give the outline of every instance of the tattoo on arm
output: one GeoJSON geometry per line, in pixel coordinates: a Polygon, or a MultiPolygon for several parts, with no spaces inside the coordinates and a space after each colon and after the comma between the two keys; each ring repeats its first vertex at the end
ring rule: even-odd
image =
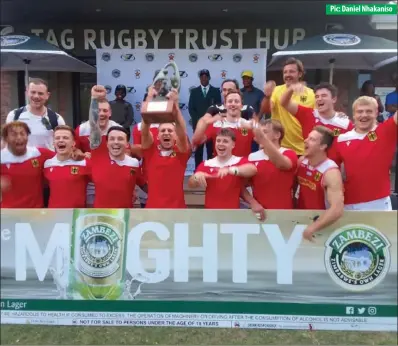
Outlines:
{"type": "Polygon", "coordinates": [[[92,98],[91,100],[89,112],[90,137],[89,139],[90,141],[90,147],[91,149],[95,149],[99,147],[101,143],[101,131],[99,125],[99,113],[98,100],[92,98]]]}

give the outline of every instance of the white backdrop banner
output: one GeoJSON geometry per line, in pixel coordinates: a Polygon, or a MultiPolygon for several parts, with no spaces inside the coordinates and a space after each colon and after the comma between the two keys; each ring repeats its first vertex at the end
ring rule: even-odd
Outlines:
{"type": "MultiPolygon", "coordinates": [[[[242,88],[241,73],[245,70],[251,70],[254,75],[254,85],[262,90],[266,75],[266,61],[267,53],[266,49],[222,50],[189,50],[181,49],[177,50],[163,49],[152,50],[140,49],[97,49],[97,83],[106,86],[109,100],[113,100],[115,87],[119,84],[125,85],[128,91],[126,100],[133,105],[135,122],[141,122],[140,110],[143,99],[149,85],[151,85],[156,71],[160,69],[170,61],[174,60],[178,66],[181,78],[180,103],[180,108],[187,122],[188,136],[192,137],[192,130],[188,107],[190,90],[199,85],[198,72],[203,69],[208,69],[211,76],[210,85],[220,88],[223,80],[236,78],[242,88]]],[[[191,175],[194,170],[194,161],[192,157],[188,164],[186,175],[191,175]]]]}

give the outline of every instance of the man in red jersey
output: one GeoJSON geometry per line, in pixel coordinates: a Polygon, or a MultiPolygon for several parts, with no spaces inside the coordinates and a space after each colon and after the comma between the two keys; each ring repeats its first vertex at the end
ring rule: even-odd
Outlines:
{"type": "Polygon", "coordinates": [[[353,104],[353,116],[355,129],[340,135],[334,143],[332,148],[329,153],[329,157],[339,165],[343,163],[345,172],[345,180],[344,185],[346,210],[392,210],[390,195],[391,190],[389,172],[395,152],[397,143],[397,113],[381,124],[377,124],[378,108],[377,102],[374,98],[366,96],[360,96],[353,104]]]}
{"type": "Polygon", "coordinates": [[[316,109],[315,109],[301,105],[292,100],[293,93],[299,95],[304,93],[305,86],[301,83],[297,83],[290,86],[280,98],[280,103],[288,112],[296,117],[302,127],[303,137],[307,138],[309,134],[316,125],[322,125],[332,130],[334,137],[353,129],[353,125],[347,116],[342,116],[342,113],[337,113],[334,108],[337,98],[338,91],[334,85],[327,83],[321,83],[314,88],[315,94],[316,109]]]}
{"type": "Polygon", "coordinates": [[[205,188],[205,209],[240,209],[240,196],[242,185],[245,179],[253,177],[257,172],[256,166],[248,162],[247,158],[240,157],[233,155],[233,151],[236,141],[236,137],[234,131],[228,128],[223,128],[218,133],[215,139],[216,153],[217,154],[215,158],[202,162],[198,167],[194,175],[189,178],[188,185],[192,188],[200,187],[205,188]]]}
{"type": "MultiPolygon", "coordinates": [[[[141,130],[141,144],[143,152],[143,158],[146,163],[146,169],[148,185],[148,198],[146,208],[186,208],[183,185],[186,167],[188,161],[191,153],[189,141],[186,134],[186,124],[179,108],[178,91],[174,89],[166,96],[175,102],[173,111],[175,123],[164,123],[159,125],[157,140],[150,130],[150,125],[143,120],[141,130]]],[[[155,88],[149,87],[147,99],[152,100],[157,93],[155,88]]]]}
{"type": "Polygon", "coordinates": [[[75,144],[74,137],[75,134],[72,128],[66,125],[62,125],[55,128],[54,133],[54,147],[57,155],[50,159],[45,161],[44,166],[44,175],[48,182],[50,189],[49,208],[86,208],[86,191],[87,185],[91,171],[88,160],[84,159],[79,161],[72,159],[72,155],[75,144]]]}
{"type": "Polygon", "coordinates": [[[293,189],[297,164],[297,155],[293,150],[280,147],[284,136],[284,129],[281,123],[277,120],[267,119],[259,124],[255,124],[253,129],[256,141],[260,146],[260,150],[249,155],[248,161],[255,164],[257,168],[257,173],[251,180],[253,196],[244,188],[242,198],[251,206],[253,212],[258,212],[258,202],[264,209],[293,209],[293,189]]]}
{"type": "Polygon", "coordinates": [[[210,114],[205,114],[199,121],[192,139],[193,145],[198,145],[212,139],[215,147],[215,140],[220,129],[225,128],[229,128],[234,132],[236,140],[232,154],[241,157],[247,157],[251,152],[251,147],[253,139],[253,131],[241,127],[242,123],[248,121],[242,118],[241,119],[242,99],[241,92],[233,90],[226,95],[225,100],[225,104],[227,111],[225,118],[220,115],[211,116],[210,114]]]}
{"type": "MultiPolygon", "coordinates": [[[[106,98],[102,98],[97,100],[98,114],[98,125],[101,133],[100,134],[103,139],[106,139],[107,133],[110,127],[117,126],[122,126],[115,122],[110,119],[111,115],[111,108],[109,103],[106,98]]],[[[84,153],[91,153],[90,142],[90,138],[92,127],[89,120],[76,127],[75,134],[76,147],[82,150],[84,153]]],[[[101,146],[96,149],[101,151],[106,155],[108,151],[106,141],[102,140],[101,142],[101,146]]],[[[87,154],[86,157],[91,157],[87,154]]],[[[89,112],[92,112],[91,108],[89,112]]]]}
{"type": "Polygon", "coordinates": [[[2,195],[1,208],[44,208],[43,195],[43,166],[45,161],[54,156],[54,152],[48,149],[27,146],[30,130],[27,124],[18,120],[5,124],[2,130],[2,139],[6,142],[6,147],[1,150],[1,172],[2,182],[7,182],[7,184],[2,184],[2,195]]]}
{"type": "Polygon", "coordinates": [[[90,130],[91,168],[91,172],[92,180],[95,186],[94,208],[132,208],[134,191],[136,183],[140,185],[144,184],[142,181],[141,172],[138,160],[127,155],[126,151],[128,147],[128,134],[126,130],[119,125],[110,127],[107,131],[105,142],[102,134],[100,113],[99,109],[100,101],[106,98],[106,91],[104,87],[98,85],[93,87],[91,93],[92,97],[91,101],[89,118],[90,130]],[[104,155],[103,146],[106,145],[108,153],[104,155]]]}
{"type": "Polygon", "coordinates": [[[306,139],[304,143],[305,155],[299,159],[297,173],[298,187],[296,193],[296,197],[298,200],[298,209],[317,210],[326,210],[318,219],[308,226],[304,232],[303,237],[308,240],[312,240],[313,234],[332,224],[342,216],[344,208],[344,201],[343,186],[341,174],[336,163],[327,157],[327,150],[331,147],[334,137],[330,129],[322,126],[315,126],[306,139]]]}

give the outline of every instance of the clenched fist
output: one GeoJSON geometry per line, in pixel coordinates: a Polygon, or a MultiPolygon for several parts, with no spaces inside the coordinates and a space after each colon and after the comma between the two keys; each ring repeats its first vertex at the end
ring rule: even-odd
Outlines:
{"type": "Polygon", "coordinates": [[[305,86],[304,84],[300,82],[301,83],[292,84],[290,87],[291,91],[292,89],[294,93],[298,95],[303,94],[305,91],[305,86]]]}
{"type": "Polygon", "coordinates": [[[264,86],[264,93],[266,97],[271,97],[272,94],[276,86],[276,85],[275,81],[271,80],[269,81],[267,81],[264,86]]]}
{"type": "Polygon", "coordinates": [[[100,85],[95,85],[91,90],[91,97],[94,99],[105,99],[106,97],[106,90],[104,86],[100,85]]]}

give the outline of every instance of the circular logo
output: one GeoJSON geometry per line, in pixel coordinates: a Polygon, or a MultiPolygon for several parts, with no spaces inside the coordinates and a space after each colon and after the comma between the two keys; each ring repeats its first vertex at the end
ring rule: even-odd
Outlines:
{"type": "Polygon", "coordinates": [[[132,54],[131,53],[129,54],[125,53],[127,54],[122,54],[121,57],[122,60],[125,61],[133,61],[135,60],[135,56],[132,54]]]}
{"type": "Polygon", "coordinates": [[[104,86],[106,90],[106,93],[109,94],[112,92],[112,87],[108,85],[104,86]]]}
{"type": "Polygon", "coordinates": [[[119,78],[121,74],[120,70],[116,69],[115,68],[112,72],[112,76],[115,78],[119,78]]]}
{"type": "Polygon", "coordinates": [[[145,55],[146,61],[151,62],[154,60],[154,54],[152,53],[148,53],[145,55]]]}
{"type": "Polygon", "coordinates": [[[329,35],[324,35],[323,38],[324,42],[325,42],[332,45],[341,46],[351,46],[359,44],[361,40],[358,36],[350,34],[327,34],[329,35]]]}
{"type": "Polygon", "coordinates": [[[198,58],[197,54],[193,53],[189,55],[189,61],[191,62],[195,62],[199,59],[198,58]]]}
{"type": "Polygon", "coordinates": [[[241,62],[242,58],[242,55],[240,54],[235,54],[233,57],[233,61],[237,63],[241,62]]]}
{"type": "Polygon", "coordinates": [[[14,46],[20,45],[27,42],[30,38],[31,37],[20,35],[9,35],[7,36],[1,36],[0,40],[1,47],[5,47],[14,46]]]}
{"type": "Polygon", "coordinates": [[[390,266],[390,254],[389,250],[390,244],[387,238],[376,229],[366,225],[355,224],[348,225],[335,231],[328,239],[325,244],[326,248],[325,255],[325,264],[327,271],[335,283],[347,290],[358,292],[365,291],[373,288],[384,280],[390,266]]]}
{"type": "Polygon", "coordinates": [[[116,272],[119,268],[118,261],[121,254],[120,238],[119,235],[110,225],[101,223],[101,224],[90,225],[83,230],[80,235],[80,270],[89,277],[98,278],[104,278],[109,276],[116,272]]]}
{"type": "Polygon", "coordinates": [[[111,59],[111,54],[109,53],[103,53],[102,56],[102,60],[106,62],[110,61],[111,59]]]}

